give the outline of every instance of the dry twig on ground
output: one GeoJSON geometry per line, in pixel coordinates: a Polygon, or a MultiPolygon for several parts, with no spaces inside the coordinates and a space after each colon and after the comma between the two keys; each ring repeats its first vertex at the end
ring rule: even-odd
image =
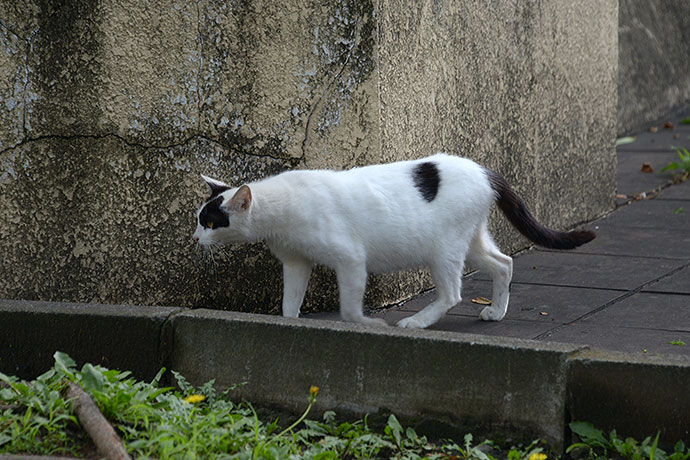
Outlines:
{"type": "Polygon", "coordinates": [[[121,440],[111,425],[102,414],[89,395],[82,390],[79,386],[69,381],[65,390],[65,396],[73,400],[76,415],[84,429],[86,430],[96,446],[100,454],[111,460],[131,460],[131,458],[127,453],[121,440]]]}

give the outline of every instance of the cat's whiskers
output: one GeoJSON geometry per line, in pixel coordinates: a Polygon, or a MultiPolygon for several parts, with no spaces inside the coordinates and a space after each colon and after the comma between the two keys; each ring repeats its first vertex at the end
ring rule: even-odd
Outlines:
{"type": "Polygon", "coordinates": [[[213,277],[216,281],[218,276],[225,271],[221,269],[221,265],[230,261],[230,255],[222,244],[216,243],[211,244],[197,245],[197,258],[203,264],[206,277],[213,277]]]}
{"type": "Polygon", "coordinates": [[[219,245],[216,249],[218,253],[218,254],[222,256],[221,260],[226,263],[230,262],[231,258],[225,246],[219,245]]]}

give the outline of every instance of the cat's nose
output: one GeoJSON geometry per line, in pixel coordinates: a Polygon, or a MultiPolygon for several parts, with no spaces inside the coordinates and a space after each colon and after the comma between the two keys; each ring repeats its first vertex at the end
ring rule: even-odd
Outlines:
{"type": "Polygon", "coordinates": [[[199,240],[199,236],[195,235],[192,235],[192,237],[193,241],[198,242],[199,240]]]}

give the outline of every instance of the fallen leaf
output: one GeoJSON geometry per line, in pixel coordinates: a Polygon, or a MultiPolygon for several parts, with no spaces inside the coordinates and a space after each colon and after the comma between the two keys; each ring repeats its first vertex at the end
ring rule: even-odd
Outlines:
{"type": "Polygon", "coordinates": [[[648,163],[643,163],[642,165],[641,172],[646,173],[653,173],[653,169],[651,165],[648,163]]]}
{"type": "Polygon", "coordinates": [[[678,133],[674,133],[673,137],[674,139],[678,139],[680,138],[680,134],[678,133]]]}
{"type": "Polygon", "coordinates": [[[539,313],[541,314],[539,315],[544,316],[548,316],[549,313],[544,311],[543,311],[539,313]]]}
{"type": "Polygon", "coordinates": [[[658,130],[659,129],[655,126],[653,126],[649,128],[649,132],[654,133],[656,133],[658,130]]]}
{"type": "Polygon", "coordinates": [[[674,124],[669,121],[668,121],[663,125],[664,129],[668,129],[673,130],[674,128],[674,124]]]}
{"type": "Polygon", "coordinates": [[[618,199],[627,199],[627,195],[623,194],[617,194],[616,197],[618,199]]]}
{"type": "Polygon", "coordinates": [[[474,303],[482,305],[490,305],[492,304],[491,300],[488,299],[484,297],[478,297],[471,300],[474,303]]]}
{"type": "Polygon", "coordinates": [[[680,214],[684,212],[685,211],[683,207],[680,207],[676,209],[673,212],[673,214],[680,214]]]}
{"type": "Polygon", "coordinates": [[[690,117],[687,117],[683,119],[680,123],[686,125],[690,124],[690,117]]]}
{"type": "Polygon", "coordinates": [[[686,343],[681,340],[675,340],[668,343],[672,344],[670,345],[682,346],[686,346],[686,343]]]}

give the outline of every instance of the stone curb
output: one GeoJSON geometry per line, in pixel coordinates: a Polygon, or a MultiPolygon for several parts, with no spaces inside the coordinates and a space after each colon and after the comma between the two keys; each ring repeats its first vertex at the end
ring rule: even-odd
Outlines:
{"type": "Polygon", "coordinates": [[[323,320],[296,319],[213,310],[0,300],[0,371],[27,379],[35,377],[53,365],[52,354],[57,350],[68,353],[81,365],[87,361],[113,368],[131,370],[137,378],[150,379],[164,366],[178,371],[196,386],[215,378],[219,388],[246,382],[235,391],[236,397],[295,413],[304,409],[311,384],[321,388],[315,411],[333,410],[342,415],[383,414],[393,412],[412,423],[427,424],[477,432],[509,432],[514,436],[540,436],[559,448],[568,442],[567,422],[585,419],[604,429],[616,428],[621,434],[642,438],[662,429],[662,441],[689,440],[690,406],[686,388],[690,388],[690,358],[671,356],[640,356],[596,350],[577,345],[424,330],[418,331],[377,327],[323,320]]]}

